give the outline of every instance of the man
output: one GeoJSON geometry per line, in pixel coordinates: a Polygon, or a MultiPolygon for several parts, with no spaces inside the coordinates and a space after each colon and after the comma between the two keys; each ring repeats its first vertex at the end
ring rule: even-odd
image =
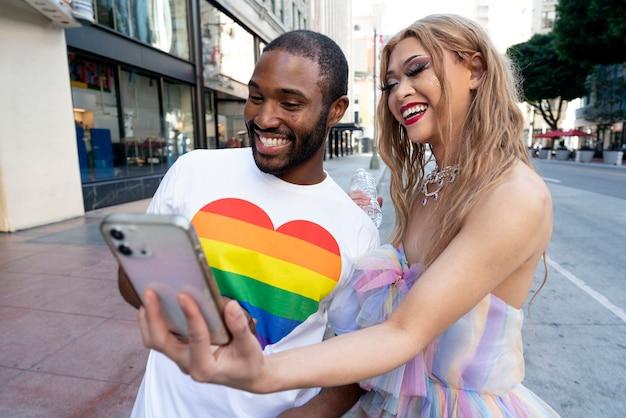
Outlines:
{"type": "MultiPolygon", "coordinates": [[[[237,301],[255,319],[257,338],[266,354],[322,341],[326,328],[326,312],[333,290],[350,273],[351,260],[379,244],[378,232],[369,219],[323,170],[324,142],[330,128],[341,119],[347,107],[347,62],[339,47],[327,37],[310,31],[294,31],[283,35],[267,45],[256,66],[249,84],[249,96],[243,111],[253,149],[199,150],[180,157],[164,178],[147,212],[179,214],[191,219],[222,294],[237,301]]],[[[151,351],[133,411],[132,417],[274,417],[280,414],[297,416],[338,416],[359,397],[354,387],[333,388],[321,391],[317,389],[294,390],[266,395],[257,395],[220,386],[197,383],[179,369],[175,363],[160,353],[151,351]]],[[[128,299],[132,293],[132,287],[120,274],[120,286],[128,299]]]]}

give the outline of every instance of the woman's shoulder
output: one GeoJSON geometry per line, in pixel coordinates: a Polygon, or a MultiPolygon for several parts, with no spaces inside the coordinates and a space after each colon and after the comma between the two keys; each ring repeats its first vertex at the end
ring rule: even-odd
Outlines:
{"type": "Polygon", "coordinates": [[[552,212],[552,200],[550,192],[546,184],[534,169],[518,161],[505,175],[502,181],[481,196],[469,214],[480,217],[485,216],[491,219],[506,216],[518,218],[521,222],[529,224],[536,223],[543,223],[546,219],[551,220],[552,212]]]}

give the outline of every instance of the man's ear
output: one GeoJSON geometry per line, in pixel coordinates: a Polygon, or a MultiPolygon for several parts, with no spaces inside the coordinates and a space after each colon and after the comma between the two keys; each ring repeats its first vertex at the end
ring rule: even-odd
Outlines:
{"type": "Polygon", "coordinates": [[[331,104],[328,116],[327,125],[329,128],[333,126],[339,122],[343,116],[349,105],[349,100],[347,96],[342,96],[337,99],[331,104]]]}
{"type": "Polygon", "coordinates": [[[468,62],[468,66],[471,74],[470,79],[470,90],[476,90],[480,86],[485,69],[484,61],[482,55],[478,51],[469,58],[468,62]]]}

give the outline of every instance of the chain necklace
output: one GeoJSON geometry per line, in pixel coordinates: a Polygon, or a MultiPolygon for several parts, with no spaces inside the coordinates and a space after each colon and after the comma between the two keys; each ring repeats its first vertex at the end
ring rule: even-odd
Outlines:
{"type": "Polygon", "coordinates": [[[445,185],[454,182],[458,175],[459,171],[459,165],[454,165],[452,166],[447,166],[441,169],[437,168],[424,177],[422,188],[422,192],[424,197],[421,203],[424,207],[430,198],[437,200],[441,191],[445,185]],[[429,192],[429,185],[434,185],[434,189],[429,192]]]}

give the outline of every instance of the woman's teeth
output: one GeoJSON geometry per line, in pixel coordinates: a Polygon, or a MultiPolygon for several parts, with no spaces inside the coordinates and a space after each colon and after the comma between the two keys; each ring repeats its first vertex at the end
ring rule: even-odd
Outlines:
{"type": "Polygon", "coordinates": [[[273,138],[261,136],[259,136],[260,141],[261,141],[264,146],[272,147],[276,147],[285,145],[290,142],[289,141],[288,139],[280,138],[273,138]]]}
{"type": "Polygon", "coordinates": [[[417,114],[425,112],[428,107],[428,105],[424,104],[420,104],[407,109],[402,112],[403,119],[407,119],[417,114]]]}

